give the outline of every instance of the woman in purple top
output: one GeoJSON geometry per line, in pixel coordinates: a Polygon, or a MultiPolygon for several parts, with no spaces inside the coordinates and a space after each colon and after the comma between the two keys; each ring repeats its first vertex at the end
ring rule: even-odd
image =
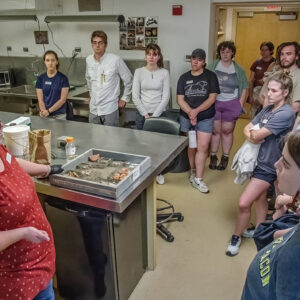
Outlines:
{"type": "Polygon", "coordinates": [[[68,79],[65,75],[58,71],[59,63],[57,54],[54,51],[50,50],[45,52],[43,58],[46,68],[46,72],[37,78],[36,89],[39,107],[40,109],[40,117],[53,117],[62,119],[66,119],[66,101],[69,89],[69,84],[68,79]]]}

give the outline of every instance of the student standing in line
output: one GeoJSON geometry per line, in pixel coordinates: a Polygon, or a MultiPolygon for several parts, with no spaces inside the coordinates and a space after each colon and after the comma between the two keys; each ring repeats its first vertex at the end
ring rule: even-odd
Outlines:
{"type": "Polygon", "coordinates": [[[260,103],[257,101],[260,90],[264,84],[263,77],[269,66],[269,65],[275,61],[273,54],[274,46],[272,42],[263,42],[260,46],[260,50],[261,58],[256,60],[250,67],[250,75],[249,84],[250,82],[249,91],[249,102],[251,105],[252,112],[253,118],[258,108],[261,107],[260,103]]]}
{"type": "MultiPolygon", "coordinates": [[[[276,64],[275,69],[279,68],[290,75],[292,79],[293,83],[293,90],[290,96],[290,102],[296,114],[299,110],[300,106],[300,46],[297,42],[293,41],[294,42],[286,42],[281,44],[277,47],[276,56],[276,64]]],[[[260,103],[264,106],[268,105],[267,96],[267,88],[265,83],[261,90],[259,97],[260,103]]]]}
{"type": "Polygon", "coordinates": [[[215,105],[216,111],[214,123],[214,127],[211,144],[211,151],[209,169],[225,170],[228,164],[230,151],[233,143],[233,133],[236,123],[246,99],[247,88],[249,87],[245,72],[233,59],[236,53],[236,48],[233,42],[229,41],[224,41],[217,46],[217,60],[212,63],[208,68],[216,73],[217,75],[220,87],[220,94],[217,96],[215,105]],[[217,153],[221,143],[223,153],[219,165],[217,165],[218,161],[217,153]]]}
{"type": "MultiPolygon", "coordinates": [[[[146,62],[146,66],[135,70],[133,81],[132,96],[133,101],[137,108],[136,117],[136,126],[138,130],[142,130],[145,120],[151,117],[156,117],[165,116],[165,111],[169,101],[170,93],[170,79],[168,70],[164,69],[163,58],[160,47],[155,44],[150,44],[145,48],[146,62]]],[[[155,178],[158,184],[164,184],[164,178],[161,174],[155,178]]]]}
{"type": "Polygon", "coordinates": [[[65,75],[58,71],[59,67],[59,61],[56,52],[50,50],[45,52],[43,58],[46,68],[46,72],[37,78],[36,86],[36,90],[40,112],[40,117],[54,117],[58,119],[66,119],[66,109],[67,107],[66,102],[69,89],[69,83],[68,79],[65,75]]]}
{"type": "MultiPolygon", "coordinates": [[[[299,275],[300,261],[300,228],[298,224],[286,234],[280,237],[259,251],[253,260],[249,267],[241,299],[246,300],[258,299],[262,300],[266,299],[278,299],[293,300],[300,299],[299,296],[300,279],[299,275]]],[[[294,196],[300,192],[300,131],[296,131],[291,133],[287,136],[287,140],[282,153],[282,157],[277,161],[275,165],[277,172],[278,187],[280,192],[286,194],[294,196]]]]}
{"type": "Polygon", "coordinates": [[[295,116],[293,109],[287,102],[292,91],[292,78],[281,71],[272,75],[268,80],[268,101],[269,105],[262,109],[258,114],[244,129],[244,134],[249,141],[255,144],[261,144],[257,159],[257,165],[253,172],[252,177],[241,196],[239,202],[238,211],[234,234],[232,235],[230,243],[227,248],[226,253],[230,257],[238,254],[241,241],[241,237],[248,224],[250,217],[252,204],[255,203],[256,221],[256,226],[265,220],[268,209],[268,205],[266,197],[267,191],[273,184],[276,179],[276,172],[274,164],[281,156],[281,149],[282,139],[288,132],[292,130],[294,124],[295,116]],[[253,129],[254,126],[259,126],[258,130],[253,129]]]}
{"type": "Polygon", "coordinates": [[[119,112],[118,108],[123,108],[129,100],[130,98],[132,83],[132,75],[125,63],[120,57],[114,54],[106,52],[107,44],[107,36],[105,32],[101,31],[94,31],[91,36],[91,42],[94,53],[90,55],[86,58],[86,79],[90,94],[89,103],[89,107],[90,111],[89,116],[89,122],[91,123],[112,126],[119,126],[119,112]],[[120,93],[120,77],[124,84],[124,90],[123,94],[119,99],[120,93]]]}
{"type": "Polygon", "coordinates": [[[136,117],[136,121],[137,129],[142,129],[145,121],[145,119],[152,117],[159,117],[163,115],[168,103],[170,95],[170,79],[168,70],[164,69],[163,58],[160,47],[155,44],[149,44],[146,48],[145,52],[146,58],[146,66],[135,70],[133,81],[132,94],[133,101],[137,108],[136,117]]]}
{"type": "Polygon", "coordinates": [[[195,49],[192,53],[190,62],[191,66],[191,70],[180,76],[177,86],[177,101],[180,108],[180,130],[187,135],[188,131],[192,128],[195,128],[196,134],[197,148],[188,148],[188,154],[191,171],[190,177],[189,179],[193,186],[201,192],[205,193],[209,192],[209,188],[203,180],[204,169],[212,134],[215,111],[215,105],[214,105],[217,95],[220,91],[217,77],[215,73],[206,69],[206,62],[205,64],[206,55],[205,51],[201,49],[195,49]]]}

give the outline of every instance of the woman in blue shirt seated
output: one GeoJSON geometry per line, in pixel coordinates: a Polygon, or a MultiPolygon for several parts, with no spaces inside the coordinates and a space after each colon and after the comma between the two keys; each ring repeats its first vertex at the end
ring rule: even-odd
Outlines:
{"type": "Polygon", "coordinates": [[[59,65],[58,56],[53,50],[49,50],[44,53],[43,59],[46,67],[46,72],[41,75],[37,78],[36,87],[38,102],[40,110],[40,117],[54,117],[60,119],[66,119],[66,101],[69,89],[69,83],[68,79],[65,75],[58,71],[59,65]]]}

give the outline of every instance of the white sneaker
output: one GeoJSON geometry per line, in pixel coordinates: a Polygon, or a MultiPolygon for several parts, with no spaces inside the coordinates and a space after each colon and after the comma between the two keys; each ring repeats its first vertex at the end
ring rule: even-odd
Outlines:
{"type": "Polygon", "coordinates": [[[161,185],[163,185],[165,183],[164,176],[160,174],[161,175],[156,176],[156,182],[161,185]]]}
{"type": "Polygon", "coordinates": [[[209,188],[207,186],[204,182],[203,180],[199,180],[198,178],[194,178],[194,180],[192,182],[193,187],[197,188],[200,192],[204,193],[208,193],[209,192],[209,188]]]}
{"type": "Polygon", "coordinates": [[[194,180],[194,179],[196,176],[195,170],[192,170],[189,176],[189,180],[191,184],[194,180]]]}
{"type": "Polygon", "coordinates": [[[243,232],[242,236],[246,238],[253,238],[255,230],[255,227],[254,230],[251,226],[251,228],[249,228],[243,231],[243,232]]]}
{"type": "Polygon", "coordinates": [[[234,256],[238,254],[239,252],[239,248],[241,243],[241,239],[240,237],[236,235],[232,235],[231,241],[230,242],[228,246],[226,251],[226,255],[230,256],[234,256]]]}

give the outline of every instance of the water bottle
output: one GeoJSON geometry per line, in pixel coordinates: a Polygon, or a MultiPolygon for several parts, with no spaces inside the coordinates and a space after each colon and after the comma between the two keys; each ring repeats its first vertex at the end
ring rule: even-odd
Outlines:
{"type": "Polygon", "coordinates": [[[188,133],[189,139],[189,148],[197,148],[197,140],[195,126],[192,126],[189,131],[188,133]]]}
{"type": "Polygon", "coordinates": [[[66,156],[67,160],[71,160],[75,158],[76,148],[76,147],[74,143],[74,138],[72,137],[67,137],[66,140],[66,144],[65,148],[66,152],[66,156]]]}

